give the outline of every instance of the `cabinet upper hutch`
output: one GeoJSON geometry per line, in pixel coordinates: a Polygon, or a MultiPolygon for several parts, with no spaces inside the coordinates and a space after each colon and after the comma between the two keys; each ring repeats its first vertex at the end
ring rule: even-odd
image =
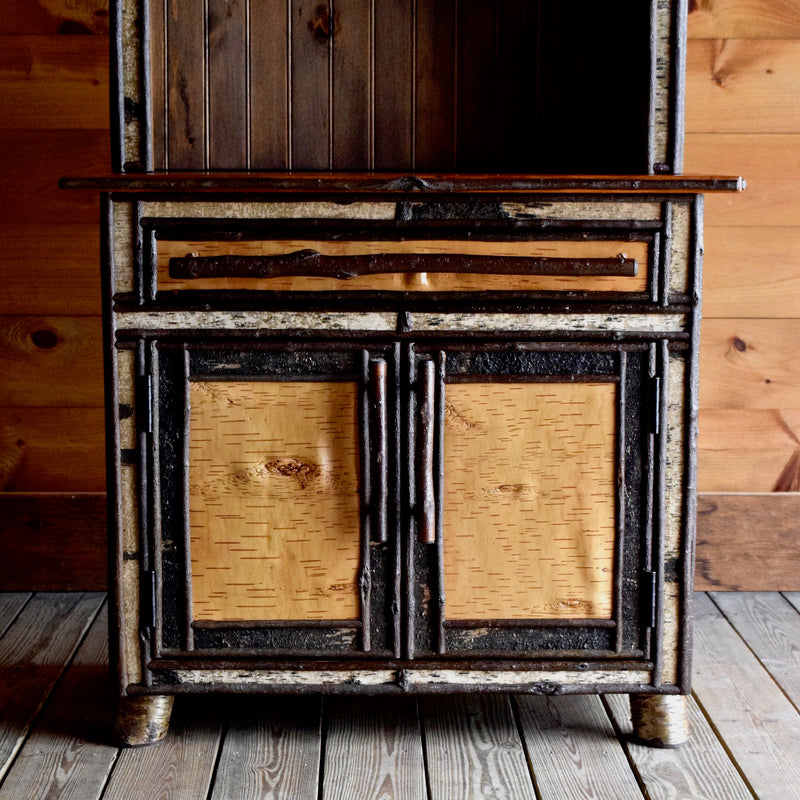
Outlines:
{"type": "Polygon", "coordinates": [[[131,744],[163,736],[172,694],[203,691],[330,692],[494,691],[630,693],[639,737],[671,745],[685,738],[680,701],[689,688],[702,191],[739,188],[738,180],[681,178],[684,0],[329,0],[118,0],[114,11],[114,178],[82,182],[104,191],[107,408],[115,657],[120,693],[119,736],[131,744]]]}

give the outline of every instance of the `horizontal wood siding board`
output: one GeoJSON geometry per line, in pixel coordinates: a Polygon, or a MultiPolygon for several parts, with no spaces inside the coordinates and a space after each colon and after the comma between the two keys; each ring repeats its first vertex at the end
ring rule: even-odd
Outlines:
{"type": "Polygon", "coordinates": [[[0,127],[7,129],[103,129],[109,127],[109,70],[108,41],[106,37],[40,36],[16,36],[0,35],[0,107],[3,111],[0,127]]]}
{"type": "Polygon", "coordinates": [[[800,133],[800,71],[796,68],[800,55],[800,40],[775,40],[724,39],[720,40],[691,40],[687,52],[687,104],[686,133],[734,132],[747,133],[800,133]]]}
{"type": "Polygon", "coordinates": [[[691,10],[688,16],[688,37],[695,39],[727,39],[736,38],[759,39],[800,39],[800,6],[793,0],[697,0],[690,4],[691,10]]]}
{"type": "Polygon", "coordinates": [[[59,317],[28,317],[0,316],[0,373],[4,376],[0,386],[0,406],[81,407],[103,407],[101,327],[99,318],[67,316],[59,317]]]}
{"type": "Polygon", "coordinates": [[[71,224],[33,222],[25,224],[0,224],[0,241],[4,244],[0,262],[0,315],[22,315],[33,312],[38,315],[99,315],[101,310],[100,279],[98,265],[100,256],[98,224],[71,224]]]}
{"type": "Polygon", "coordinates": [[[109,31],[109,15],[108,0],[99,0],[95,2],[75,2],[75,0],[49,0],[45,3],[32,3],[28,0],[4,0],[2,20],[0,18],[0,34],[36,34],[57,35],[90,34],[100,36],[107,36],[109,31]]]}
{"type": "Polygon", "coordinates": [[[107,532],[106,497],[104,493],[81,494],[0,493],[0,561],[3,565],[0,580],[0,591],[101,591],[107,587],[107,532]]]}
{"type": "Polygon", "coordinates": [[[698,505],[697,536],[697,555],[695,589],[702,590],[758,591],[763,590],[800,591],[800,573],[797,568],[800,552],[800,493],[774,493],[770,494],[700,494],[698,505]]]}
{"type": "Polygon", "coordinates": [[[103,411],[102,407],[0,407],[0,483],[5,482],[5,491],[22,492],[104,492],[106,487],[104,455],[104,432],[103,411]]]}

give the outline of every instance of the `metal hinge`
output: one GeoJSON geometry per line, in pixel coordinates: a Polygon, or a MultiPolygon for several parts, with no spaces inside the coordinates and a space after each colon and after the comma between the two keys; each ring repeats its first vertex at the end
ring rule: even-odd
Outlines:
{"type": "Polygon", "coordinates": [[[660,431],[661,405],[661,378],[658,376],[653,376],[649,379],[648,406],[648,426],[650,434],[659,435],[660,431]]]}
{"type": "Polygon", "coordinates": [[[641,623],[643,627],[650,628],[654,628],[656,624],[657,592],[657,576],[656,572],[650,571],[642,571],[640,581],[640,603],[641,623]]]}
{"type": "Polygon", "coordinates": [[[151,570],[141,572],[140,585],[140,615],[141,627],[144,629],[154,629],[156,620],[156,578],[155,571],[151,570]]]}
{"type": "Polygon", "coordinates": [[[140,432],[149,433],[153,433],[153,407],[154,403],[153,390],[153,380],[149,373],[138,378],[138,383],[137,402],[139,410],[138,419],[139,428],[140,432]]]}

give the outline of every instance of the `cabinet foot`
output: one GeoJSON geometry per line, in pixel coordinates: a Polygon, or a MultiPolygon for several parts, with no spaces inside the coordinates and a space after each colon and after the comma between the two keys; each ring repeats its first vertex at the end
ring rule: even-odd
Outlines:
{"type": "Polygon", "coordinates": [[[172,695],[147,695],[121,698],[117,710],[114,727],[114,738],[121,746],[137,746],[154,744],[162,740],[167,733],[174,700],[172,695]]]}
{"type": "Polygon", "coordinates": [[[630,695],[630,701],[632,725],[636,739],[648,745],[659,747],[677,747],[686,743],[690,736],[689,732],[685,697],[681,695],[630,695]]]}

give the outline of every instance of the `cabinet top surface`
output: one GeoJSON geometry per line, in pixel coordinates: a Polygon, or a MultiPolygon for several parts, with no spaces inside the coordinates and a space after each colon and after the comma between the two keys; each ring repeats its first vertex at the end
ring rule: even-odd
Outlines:
{"type": "Polygon", "coordinates": [[[411,195],[469,193],[516,194],[520,193],[629,194],[696,194],[710,192],[736,192],[745,189],[745,180],[735,176],[673,176],[631,175],[627,176],[531,175],[359,173],[301,172],[240,172],[232,173],[210,172],[170,172],[61,178],[61,188],[102,191],[163,192],[263,192],[281,194],[285,193],[356,192],[370,194],[407,194],[411,195]]]}

